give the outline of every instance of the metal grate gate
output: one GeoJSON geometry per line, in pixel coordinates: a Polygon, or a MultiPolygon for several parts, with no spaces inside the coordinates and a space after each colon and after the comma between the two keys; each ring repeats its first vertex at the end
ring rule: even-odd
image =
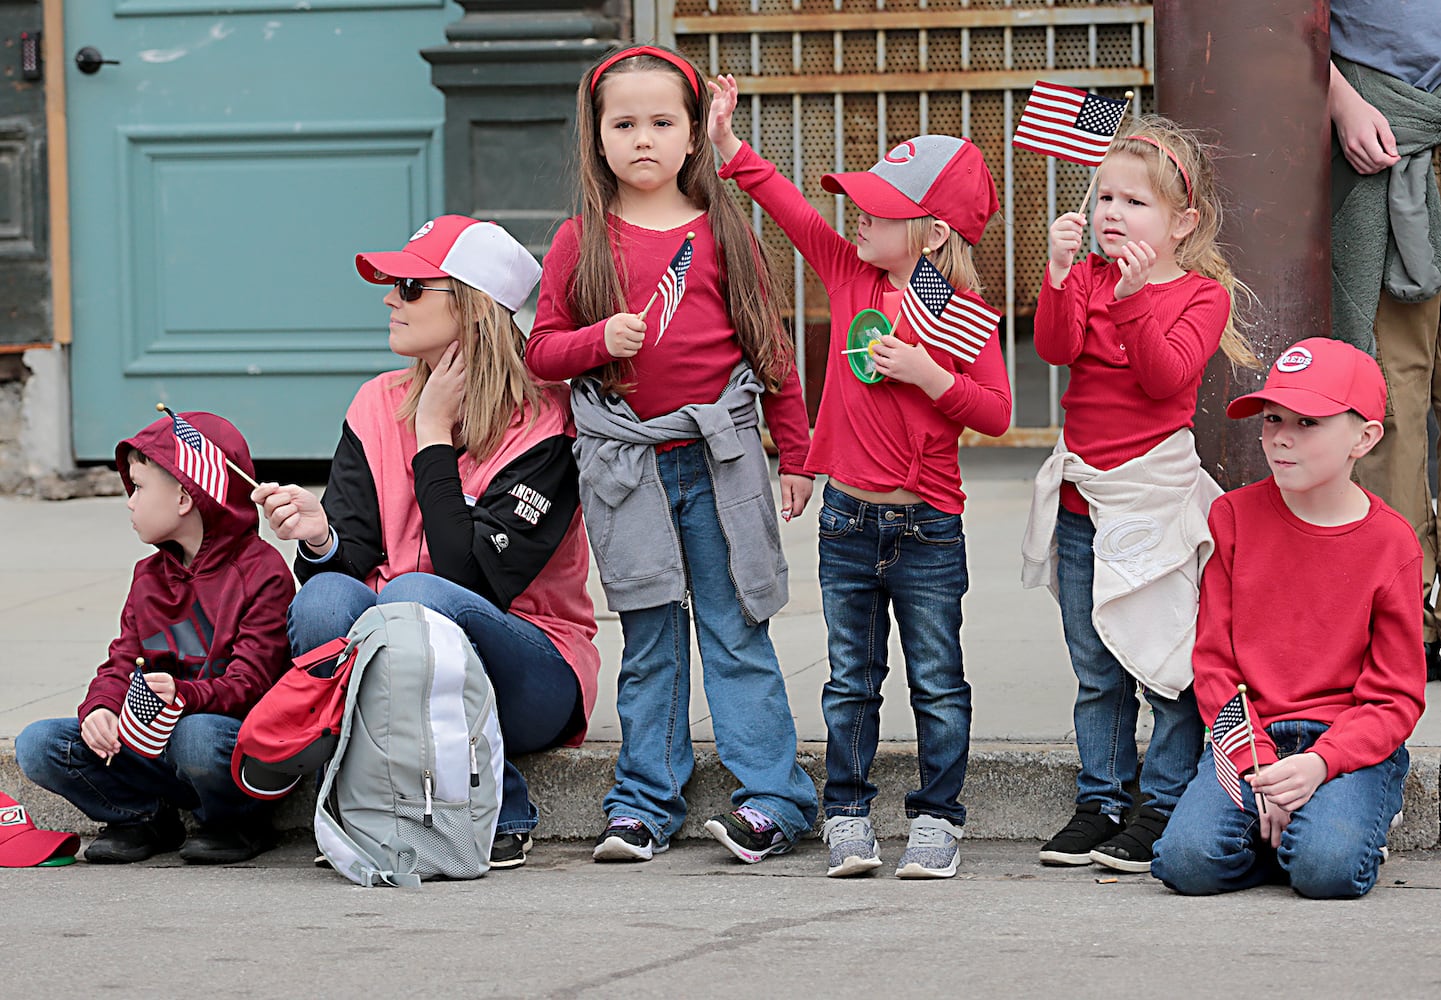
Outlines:
{"type": "MultiPolygon", "coordinates": [[[[1060,212],[1078,208],[1090,178],[1087,168],[1011,148],[1009,141],[1031,86],[1039,78],[1118,96],[1132,88],[1136,110],[1151,109],[1154,53],[1151,4],[1126,0],[674,0],[636,0],[635,35],[675,46],[709,74],[734,73],[742,94],[735,130],[790,177],[842,233],[854,226],[854,211],[845,199],[821,191],[822,173],[866,169],[899,141],[929,131],[970,137],[982,150],[1001,190],[1002,220],[993,221],[977,252],[979,269],[987,301],[1004,308],[1004,349],[1015,397],[1012,427],[1000,444],[1051,444],[1059,422],[1060,373],[1039,362],[1030,346],[1030,319],[1042,277],[1048,224],[1060,212]]],[[[763,239],[779,259],[794,258],[794,298],[789,318],[796,319],[798,358],[812,407],[818,399],[830,316],[825,291],[773,223],[737,191],[735,196],[750,208],[763,239]]],[[[994,443],[975,434],[966,444],[994,443]]]]}

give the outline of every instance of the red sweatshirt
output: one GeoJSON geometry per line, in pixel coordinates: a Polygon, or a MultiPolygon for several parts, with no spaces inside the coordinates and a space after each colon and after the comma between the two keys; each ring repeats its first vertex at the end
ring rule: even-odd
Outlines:
{"type": "MultiPolygon", "coordinates": [[[[200,512],[205,538],[189,567],[182,564],[179,544],[168,542],[157,546],[158,551],[137,564],[121,617],[121,628],[77,712],[81,721],[97,708],[121,709],[139,655],[147,658],[146,672],[164,670],[173,674],[187,713],[210,713],[242,718],[291,664],[285,616],[295,593],[295,582],[281,554],[259,535],[257,508],[249,502],[250,486],[231,470],[223,507],[176,466],[177,442],[170,416],[164,416],[116,448],[117,465],[127,493],[133,492],[128,456],[135,447],[186,487],[200,512]]],[[[255,474],[245,440],[230,423],[209,413],[183,413],[183,417],[249,475],[255,474]]]]}
{"type": "MultiPolygon", "coordinates": [[[[1311,748],[1327,762],[1327,779],[1383,761],[1411,735],[1424,707],[1425,670],[1420,607],[1421,550],[1407,521],[1371,493],[1367,516],[1346,526],[1324,527],[1303,522],[1290,511],[1271,477],[1216,499],[1208,518],[1216,547],[1202,574],[1196,643],[1193,654],[1196,699],[1203,717],[1210,724],[1244,681],[1252,708],[1259,761],[1263,766],[1277,761],[1276,747],[1263,728],[1282,719],[1325,722],[1331,727],[1311,748]]],[[[1241,774],[1253,768],[1249,745],[1243,744],[1230,758],[1241,774]]]]}
{"type": "MultiPolygon", "coordinates": [[[[1034,326],[1035,348],[1047,364],[1070,366],[1070,383],[1060,402],[1066,412],[1064,436],[1067,447],[1093,467],[1107,471],[1144,454],[1179,429],[1193,426],[1198,391],[1206,364],[1217,349],[1229,315],[1230,298],[1220,283],[1192,271],[1170,282],[1149,285],[1119,302],[1113,295],[1120,273],[1118,265],[1094,254],[1073,266],[1059,290],[1052,287],[1048,268],[1038,300],[1034,326]]],[[[1088,504],[1069,482],[1062,487],[1061,505],[1076,514],[1089,514],[1088,504]]]]}
{"type": "Polygon", "coordinates": [[[720,172],[723,178],[734,178],[779,225],[824,283],[830,302],[832,327],[827,359],[827,372],[807,469],[875,493],[907,488],[938,509],[959,514],[965,508],[958,459],[958,439],[967,426],[994,437],[1005,432],[1010,422],[1011,394],[998,336],[990,339],[974,363],[966,364],[944,350],[925,345],[930,356],[955,375],[952,386],[934,402],[918,387],[889,379],[868,385],[853,377],[844,351],[850,323],[858,312],[869,307],[896,317],[899,294],[891,307],[886,301],[895,290],[884,271],[859,259],[855,246],[834,230],[786,177],[745,143],[720,172]]]}
{"type": "MultiPolygon", "coordinates": [[[[669,231],[647,230],[610,215],[610,241],[625,292],[625,309],[637,313],[645,307],[688,232],[694,231],[693,253],[679,307],[657,343],[659,300],[649,313],[646,344],[632,359],[636,386],[625,399],[642,421],[693,404],[717,400],[742,356],[721,286],[715,239],[703,214],[685,225],[669,231]]],[[[604,341],[605,320],[583,327],[570,311],[567,295],[579,255],[580,219],[574,217],[563,224],[545,258],[536,317],[526,350],[527,365],[542,379],[558,381],[575,377],[613,361],[604,341]]],[[[779,453],[779,472],[803,475],[810,436],[809,420],[796,370],[793,364],[780,392],[761,395],[761,408],[779,453]]]]}

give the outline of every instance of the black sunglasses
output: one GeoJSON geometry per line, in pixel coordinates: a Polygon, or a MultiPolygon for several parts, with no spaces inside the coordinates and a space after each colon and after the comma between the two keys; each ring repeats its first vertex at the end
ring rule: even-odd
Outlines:
{"type": "Polygon", "coordinates": [[[394,284],[402,301],[411,302],[418,300],[423,292],[428,290],[439,291],[454,294],[454,289],[423,285],[420,279],[410,278],[402,278],[396,280],[394,284]]]}

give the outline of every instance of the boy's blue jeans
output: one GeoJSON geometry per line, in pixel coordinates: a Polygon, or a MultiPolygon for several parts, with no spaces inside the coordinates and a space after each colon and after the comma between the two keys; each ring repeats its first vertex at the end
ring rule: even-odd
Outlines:
{"type": "MultiPolygon", "coordinates": [[[[1092,623],[1095,525],[1090,518],[1061,508],[1056,525],[1058,553],[1059,600],[1065,637],[1079,686],[1074,712],[1075,733],[1081,765],[1076,803],[1099,802],[1102,812],[1117,817],[1133,804],[1124,784],[1136,777],[1139,757],[1135,737],[1140,706],[1134,694],[1137,682],[1105,645],[1092,623]]],[[[1153,711],[1152,737],[1140,770],[1140,789],[1157,811],[1169,815],[1196,771],[1205,729],[1190,687],[1173,700],[1147,690],[1145,696],[1153,711]]]]}
{"type": "Polygon", "coordinates": [[[906,816],[930,815],[964,825],[967,810],[958,801],[966,777],[972,714],[971,688],[964,675],[960,638],[962,598],[969,586],[962,518],[925,504],[881,505],[860,501],[828,484],[824,491],[819,526],[819,575],[828,634],[830,676],[821,695],[827,730],[825,816],[868,816],[877,788],[867,779],[877,748],[882,683],[888,672],[889,608],[894,610],[905,660],[910,702],[915,717],[920,786],[905,795],[906,816]]]}
{"type": "Polygon", "coordinates": [[[105,824],[128,825],[153,819],[164,803],[192,811],[202,827],[243,825],[268,815],[270,806],[245,794],[231,779],[231,759],[241,722],[226,716],[199,713],[180,717],[163,754],[151,760],[125,748],[108,765],[83,742],[78,719],[68,718],[41,720],[28,725],[16,739],[16,758],[24,774],[36,784],[67,799],[90,818],[105,824]]]}
{"type": "MultiPolygon", "coordinates": [[[[1339,776],[1322,784],[1308,801],[1294,812],[1276,850],[1260,841],[1256,799],[1245,779],[1241,780],[1243,808],[1238,808],[1217,780],[1211,746],[1203,753],[1197,775],[1187,788],[1156,847],[1151,872],[1173,890],[1188,895],[1207,895],[1239,890],[1274,881],[1289,883],[1298,894],[1313,898],[1346,898],[1364,896],[1374,885],[1391,821],[1401,810],[1410,755],[1404,745],[1381,763],[1339,776]]],[[[1266,727],[1282,758],[1307,750],[1329,726],[1319,722],[1289,719],[1266,727]]]]}
{"type": "Polygon", "coordinates": [[[730,797],[734,806],[750,805],[772,820],[791,841],[810,830],[816,818],[816,787],[796,761],[796,732],[781,671],[765,622],[748,623],[727,570],[728,545],[719,523],[704,444],[696,443],[663,451],[657,456],[660,476],[682,546],[690,586],[689,609],[682,601],[619,614],[625,641],[616,697],[623,738],[613,786],[602,802],[607,817],[628,816],[643,822],[661,846],[667,843],[685,821],[686,805],[682,792],[694,769],[689,718],[691,669],[690,619],[693,615],[717,752],[722,763],[740,785],[730,797]]]}
{"type": "Polygon", "coordinates": [[[544,632],[529,621],[502,611],[484,597],[434,574],[410,573],[394,578],[377,594],[359,580],[339,572],[316,574],[303,585],[289,609],[288,626],[292,652],[296,656],[346,633],[363,612],[376,604],[417,602],[456,622],[467,633],[493,686],[506,757],[497,834],[530,832],[538,823],[538,812],[530,801],[524,777],[511,761],[511,756],[554,747],[570,736],[581,693],[573,671],[544,632]]]}

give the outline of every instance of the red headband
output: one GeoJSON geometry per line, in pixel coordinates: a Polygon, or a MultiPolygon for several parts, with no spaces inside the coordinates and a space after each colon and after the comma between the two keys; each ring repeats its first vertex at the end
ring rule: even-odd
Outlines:
{"type": "Polygon", "coordinates": [[[625,49],[608,57],[597,68],[592,76],[590,90],[593,95],[602,75],[618,61],[640,55],[650,55],[669,63],[679,69],[690,84],[697,98],[701,96],[700,84],[694,67],[686,60],[669,51],[653,46],[646,45],[625,49]]]}
{"type": "Polygon", "coordinates": [[[1174,152],[1154,138],[1141,135],[1131,135],[1126,139],[1140,141],[1152,145],[1164,153],[1173,163],[1182,177],[1187,195],[1187,208],[1193,207],[1193,194],[1191,181],[1187,172],[1174,152]]]}

